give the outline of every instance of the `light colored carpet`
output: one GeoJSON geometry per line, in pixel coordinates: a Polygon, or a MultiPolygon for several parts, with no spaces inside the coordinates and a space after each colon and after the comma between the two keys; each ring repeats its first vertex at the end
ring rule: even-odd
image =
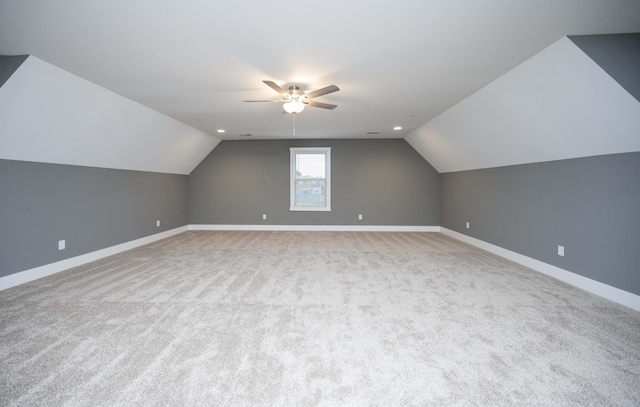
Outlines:
{"type": "Polygon", "coordinates": [[[640,314],[437,233],[251,232],[189,232],[24,285],[0,292],[0,404],[9,406],[98,405],[334,406],[465,405],[479,406],[522,405],[597,405],[640,406],[640,314]]]}

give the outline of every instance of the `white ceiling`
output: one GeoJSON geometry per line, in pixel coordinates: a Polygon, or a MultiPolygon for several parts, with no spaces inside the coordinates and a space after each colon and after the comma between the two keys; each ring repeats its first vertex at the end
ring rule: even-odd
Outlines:
{"type": "Polygon", "coordinates": [[[422,126],[406,137],[407,141],[441,173],[599,155],[640,151],[640,103],[568,38],[564,37],[558,41],[422,126]]]}
{"type": "Polygon", "coordinates": [[[35,57],[30,55],[0,89],[0,159],[5,159],[179,174],[189,174],[218,143],[218,139],[67,72],[35,57]]]}
{"type": "Polygon", "coordinates": [[[173,118],[222,139],[237,139],[241,133],[253,133],[255,138],[283,138],[292,136],[292,116],[283,114],[278,104],[243,103],[242,99],[271,99],[278,95],[260,81],[270,79],[284,86],[294,83],[309,91],[335,83],[342,91],[316,99],[322,102],[339,104],[334,111],[308,108],[296,117],[296,138],[370,138],[366,131],[380,131],[379,137],[403,137],[566,35],[640,32],[640,0],[399,0],[391,1],[283,0],[275,1],[157,0],[152,2],[136,0],[99,1],[73,0],[0,0],[0,55],[30,54],[173,118]],[[400,132],[390,130],[397,125],[404,127],[400,132]],[[221,127],[227,131],[222,135],[215,132],[221,127]]]}

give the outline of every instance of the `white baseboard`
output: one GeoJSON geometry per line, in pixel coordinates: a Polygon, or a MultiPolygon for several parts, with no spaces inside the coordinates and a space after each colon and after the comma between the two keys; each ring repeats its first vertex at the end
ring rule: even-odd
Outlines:
{"type": "Polygon", "coordinates": [[[194,225],[189,225],[189,230],[228,231],[343,231],[354,232],[358,231],[367,232],[440,232],[440,226],[398,226],[376,225],[233,225],[211,224],[196,224],[194,225]]]}
{"type": "Polygon", "coordinates": [[[495,254],[542,273],[594,294],[625,306],[635,310],[640,311],[640,296],[634,294],[585,277],[569,271],[520,254],[483,241],[443,227],[441,227],[441,233],[495,254]]]}
{"type": "Polygon", "coordinates": [[[9,275],[4,277],[0,277],[0,291],[44,277],[75,267],[106,257],[169,237],[184,232],[188,230],[188,225],[177,228],[117,245],[53,263],[9,275]]]}

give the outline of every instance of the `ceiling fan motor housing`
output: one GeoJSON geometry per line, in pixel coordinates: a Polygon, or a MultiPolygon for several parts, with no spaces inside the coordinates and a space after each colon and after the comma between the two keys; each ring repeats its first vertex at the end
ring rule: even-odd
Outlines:
{"type": "Polygon", "coordinates": [[[295,85],[291,85],[290,87],[289,85],[289,91],[290,99],[294,101],[299,101],[304,103],[308,103],[304,94],[304,92],[300,91],[300,87],[295,85]]]}

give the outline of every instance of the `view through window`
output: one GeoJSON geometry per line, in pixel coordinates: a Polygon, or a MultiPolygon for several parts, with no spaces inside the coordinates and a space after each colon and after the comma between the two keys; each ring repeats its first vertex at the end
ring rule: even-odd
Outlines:
{"type": "Polygon", "coordinates": [[[323,148],[291,148],[291,205],[290,210],[309,210],[307,211],[319,210],[330,211],[330,148],[323,148]]]}

